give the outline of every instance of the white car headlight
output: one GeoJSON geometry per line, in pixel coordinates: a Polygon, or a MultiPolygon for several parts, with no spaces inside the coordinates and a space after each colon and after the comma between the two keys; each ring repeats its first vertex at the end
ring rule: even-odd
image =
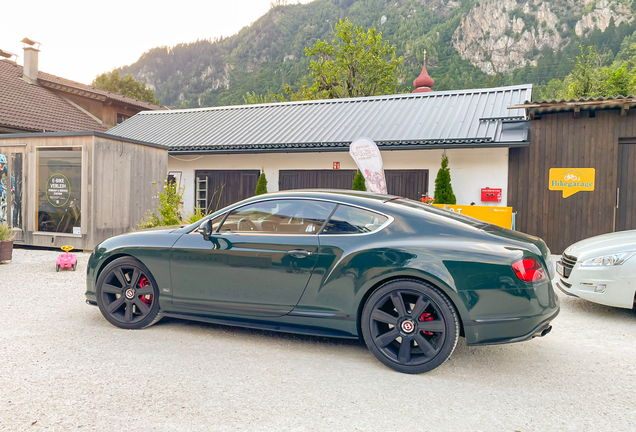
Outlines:
{"type": "Polygon", "coordinates": [[[636,252],[623,252],[625,253],[620,253],[603,256],[589,259],[581,263],[581,267],[604,266],[611,266],[622,265],[626,261],[636,254],[636,252]]]}

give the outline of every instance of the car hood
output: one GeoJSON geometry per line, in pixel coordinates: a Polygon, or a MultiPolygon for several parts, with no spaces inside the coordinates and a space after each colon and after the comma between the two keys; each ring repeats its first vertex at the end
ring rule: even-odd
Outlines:
{"type": "Polygon", "coordinates": [[[578,242],[567,248],[563,253],[575,257],[579,260],[601,256],[606,254],[610,254],[636,250],[636,230],[623,231],[592,237],[578,242]]]}

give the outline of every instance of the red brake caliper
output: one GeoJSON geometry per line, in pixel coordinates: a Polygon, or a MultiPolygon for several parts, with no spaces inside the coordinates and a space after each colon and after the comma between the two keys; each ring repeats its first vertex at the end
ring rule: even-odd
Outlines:
{"type": "MultiPolygon", "coordinates": [[[[141,299],[146,305],[150,306],[152,302],[152,296],[151,294],[141,295],[141,299]]],[[[139,287],[141,288],[146,287],[150,285],[150,283],[146,276],[142,276],[139,283],[139,287]]]]}
{"type": "MultiPolygon", "coordinates": [[[[434,319],[434,317],[429,313],[424,312],[420,317],[420,321],[424,322],[427,321],[433,321],[434,319]]],[[[433,335],[433,332],[425,331],[421,332],[425,335],[433,335]]]]}

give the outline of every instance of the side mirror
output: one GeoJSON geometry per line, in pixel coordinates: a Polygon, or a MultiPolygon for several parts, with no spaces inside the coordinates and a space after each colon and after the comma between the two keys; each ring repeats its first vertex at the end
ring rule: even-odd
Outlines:
{"type": "Polygon", "coordinates": [[[212,222],[209,218],[199,226],[198,230],[203,236],[205,240],[209,240],[209,239],[213,232],[212,222]]]}

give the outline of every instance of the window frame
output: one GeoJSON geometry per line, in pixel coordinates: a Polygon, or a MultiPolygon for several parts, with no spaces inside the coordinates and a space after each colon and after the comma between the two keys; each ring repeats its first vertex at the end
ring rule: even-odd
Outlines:
{"type": "Polygon", "coordinates": [[[39,187],[38,183],[39,179],[39,157],[38,150],[63,149],[75,149],[81,151],[81,178],[80,182],[81,186],[80,197],[81,197],[80,214],[83,215],[87,213],[87,206],[86,202],[88,195],[84,182],[88,174],[88,167],[87,154],[84,144],[68,145],[34,146],[34,155],[32,163],[34,165],[29,164],[29,168],[33,170],[35,174],[35,180],[29,188],[32,193],[32,198],[30,201],[34,206],[31,211],[33,214],[33,219],[28,218],[26,222],[29,224],[29,230],[33,235],[40,236],[46,236],[82,238],[87,234],[87,218],[82,217],[80,223],[80,228],[81,234],[63,233],[38,231],[37,214],[39,207],[38,199],[39,193],[39,187]]]}
{"type": "Polygon", "coordinates": [[[321,229],[318,234],[322,236],[336,236],[340,237],[345,236],[354,236],[369,235],[377,233],[386,228],[389,224],[393,222],[394,218],[391,216],[381,212],[369,209],[365,207],[350,204],[346,203],[338,203],[329,217],[321,229]],[[387,218],[387,220],[375,230],[369,232],[355,233],[322,233],[323,229],[326,227],[327,223],[335,213],[341,205],[355,208],[372,213],[380,215],[387,218]]]}
{"type": "Polygon", "coordinates": [[[339,237],[348,236],[363,236],[376,234],[383,230],[394,221],[394,217],[381,211],[370,209],[366,207],[354,204],[331,199],[319,198],[293,197],[272,197],[266,199],[250,202],[240,206],[232,208],[218,215],[212,215],[201,222],[194,230],[197,231],[202,223],[220,216],[224,216],[219,227],[213,234],[227,235],[274,236],[335,236],[339,237]],[[335,205],[332,211],[326,219],[324,223],[316,233],[286,233],[238,232],[221,232],[219,231],[230,213],[246,206],[274,200],[298,200],[328,202],[335,205]],[[348,206],[371,212],[386,217],[387,221],[374,231],[363,233],[354,233],[328,234],[322,232],[327,223],[331,218],[340,205],[348,206]]]}

